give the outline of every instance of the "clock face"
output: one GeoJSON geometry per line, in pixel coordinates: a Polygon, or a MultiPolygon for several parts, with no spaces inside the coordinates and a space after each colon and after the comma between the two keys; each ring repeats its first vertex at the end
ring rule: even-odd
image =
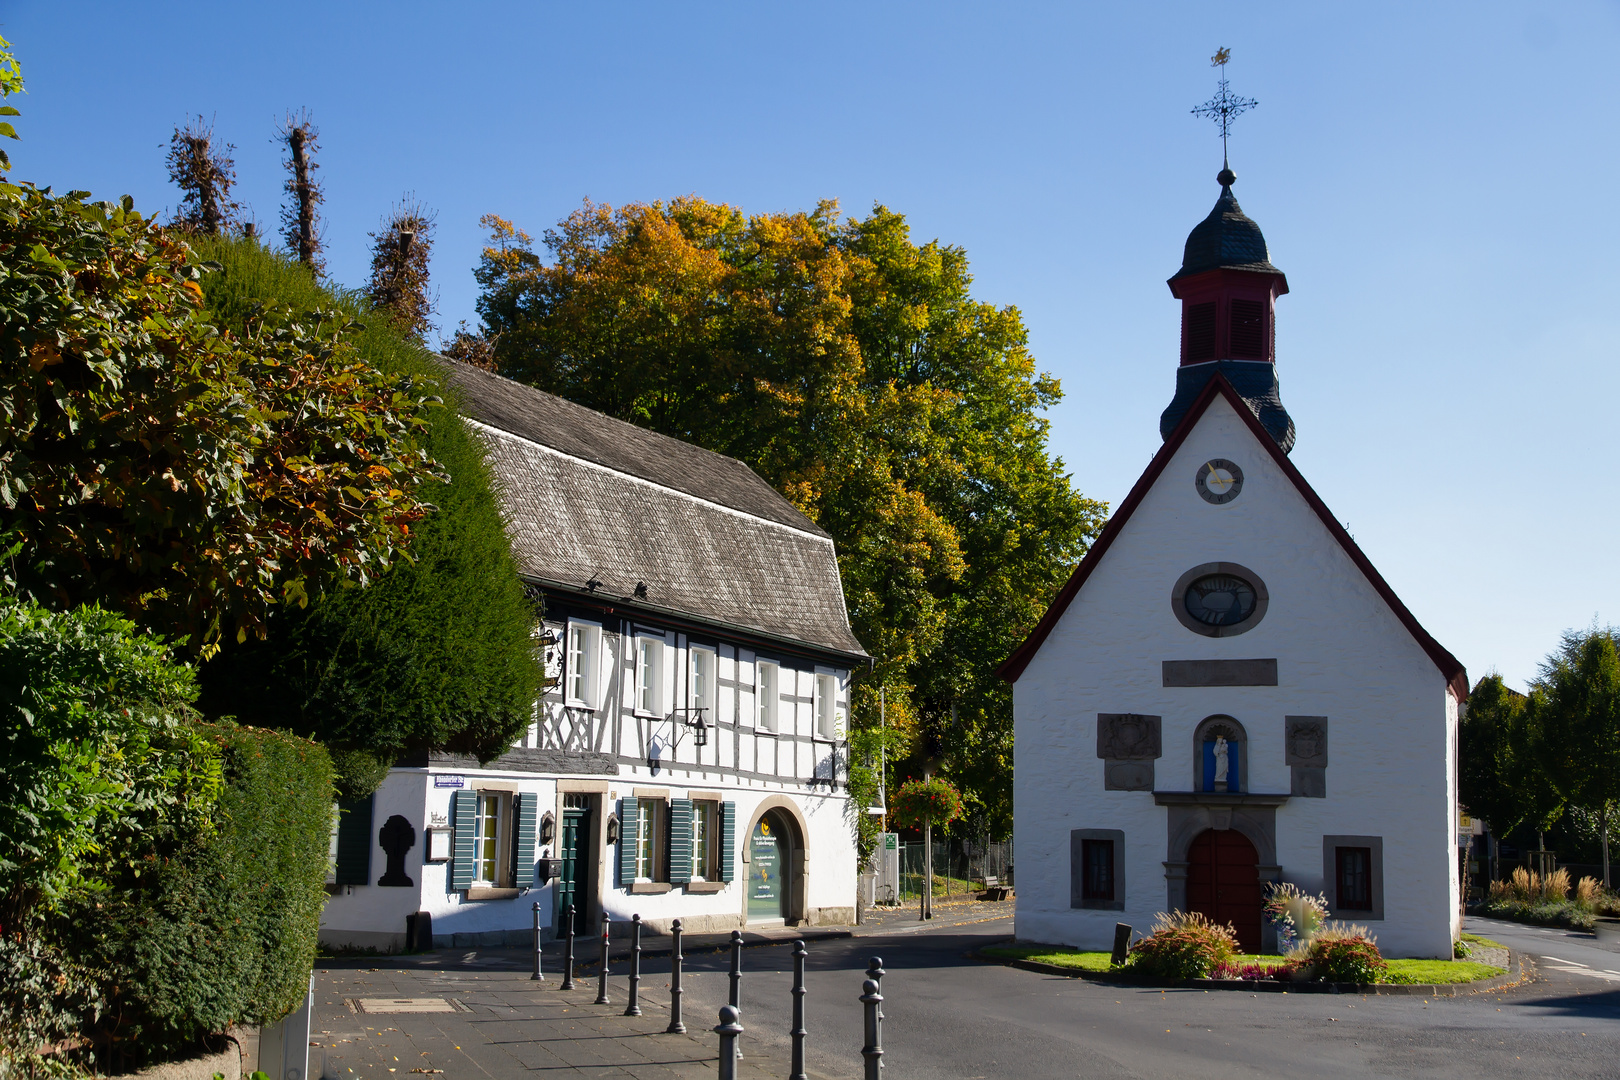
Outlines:
{"type": "Polygon", "coordinates": [[[1199,495],[1207,502],[1218,505],[1228,503],[1237,497],[1243,486],[1243,474],[1238,465],[1226,459],[1212,459],[1199,467],[1195,482],[1199,495]]]}
{"type": "Polygon", "coordinates": [[[1250,582],[1233,574],[1222,573],[1208,575],[1194,580],[1186,589],[1183,602],[1188,615],[1195,620],[1208,626],[1227,627],[1242,623],[1254,613],[1257,600],[1256,590],[1250,582]]]}

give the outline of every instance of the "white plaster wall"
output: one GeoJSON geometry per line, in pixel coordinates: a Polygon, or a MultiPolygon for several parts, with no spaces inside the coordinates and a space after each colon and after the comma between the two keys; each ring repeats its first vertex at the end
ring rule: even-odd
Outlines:
{"type": "Polygon", "coordinates": [[[1449,956],[1458,917],[1455,838],[1455,706],[1437,669],[1225,400],[1217,397],[1144,499],[1015,686],[1015,822],[1019,938],[1106,949],[1120,920],[1145,931],[1167,902],[1165,876],[1167,811],[1149,793],[1106,791],[1096,749],[1096,713],[1133,712],[1163,716],[1163,755],[1156,763],[1156,789],[1186,792],[1194,787],[1193,727],[1203,718],[1220,712],[1238,718],[1249,735],[1247,791],[1288,794],[1291,783],[1283,746],[1284,715],[1324,715],[1330,719],[1326,799],[1294,798],[1277,810],[1278,856],[1284,879],[1321,889],[1323,834],[1361,834],[1383,836],[1385,919],[1370,925],[1387,954],[1401,956],[1449,956]],[[1255,571],[1270,591],[1269,610],[1253,630],[1233,637],[1207,638],[1184,629],[1172,614],[1169,595],[1178,577],[1194,565],[1231,561],[1255,571]],[[1125,912],[1070,909],[1069,830],[1109,827],[1125,831],[1125,912]],[[1278,687],[1164,688],[1163,660],[1277,657],[1278,687]],[[1203,502],[1193,485],[1197,467],[1214,456],[1234,460],[1245,473],[1241,496],[1222,507],[1203,502]]]}

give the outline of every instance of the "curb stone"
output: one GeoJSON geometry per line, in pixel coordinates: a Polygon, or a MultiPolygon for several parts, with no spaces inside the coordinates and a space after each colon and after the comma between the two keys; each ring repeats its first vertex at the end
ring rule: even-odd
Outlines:
{"type": "Polygon", "coordinates": [[[1160,980],[1128,978],[1113,972],[1095,972],[1034,961],[990,956],[976,949],[966,954],[969,958],[1038,973],[1140,988],[1245,991],[1252,993],[1299,993],[1434,997],[1455,997],[1462,993],[1490,992],[1516,986],[1527,978],[1523,955],[1514,950],[1509,950],[1509,967],[1502,975],[1477,981],[1448,984],[1369,984],[1312,982],[1286,983],[1271,981],[1222,980],[1218,979],[1160,980]]]}

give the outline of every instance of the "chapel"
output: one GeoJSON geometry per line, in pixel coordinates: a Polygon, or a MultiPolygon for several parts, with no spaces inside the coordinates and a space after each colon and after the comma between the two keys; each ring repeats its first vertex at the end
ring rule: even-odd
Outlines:
{"type": "Polygon", "coordinates": [[[1278,393],[1274,325],[1277,300],[1289,290],[1259,228],[1238,206],[1231,169],[1221,169],[1216,206],[1188,235],[1181,267],[1167,282],[1181,306],[1181,344],[1173,398],[1159,419],[1163,444],[1034,630],[1000,669],[1015,691],[1015,842],[1019,854],[1017,938],[1106,951],[1120,921],[1146,934],[1158,912],[1197,911],[1232,926],[1245,951],[1275,951],[1276,934],[1261,912],[1267,883],[1287,881],[1326,897],[1332,917],[1367,926],[1387,956],[1449,957],[1460,926],[1456,791],[1458,716],[1469,686],[1462,664],[1425,631],[1290,460],[1297,430],[1278,393]]]}

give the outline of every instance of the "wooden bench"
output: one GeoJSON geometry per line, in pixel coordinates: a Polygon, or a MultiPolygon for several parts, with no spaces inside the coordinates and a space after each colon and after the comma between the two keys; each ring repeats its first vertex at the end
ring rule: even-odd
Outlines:
{"type": "Polygon", "coordinates": [[[1012,895],[1012,887],[999,884],[999,878],[993,875],[987,875],[984,880],[985,888],[979,898],[986,901],[1005,901],[1012,895]]]}

